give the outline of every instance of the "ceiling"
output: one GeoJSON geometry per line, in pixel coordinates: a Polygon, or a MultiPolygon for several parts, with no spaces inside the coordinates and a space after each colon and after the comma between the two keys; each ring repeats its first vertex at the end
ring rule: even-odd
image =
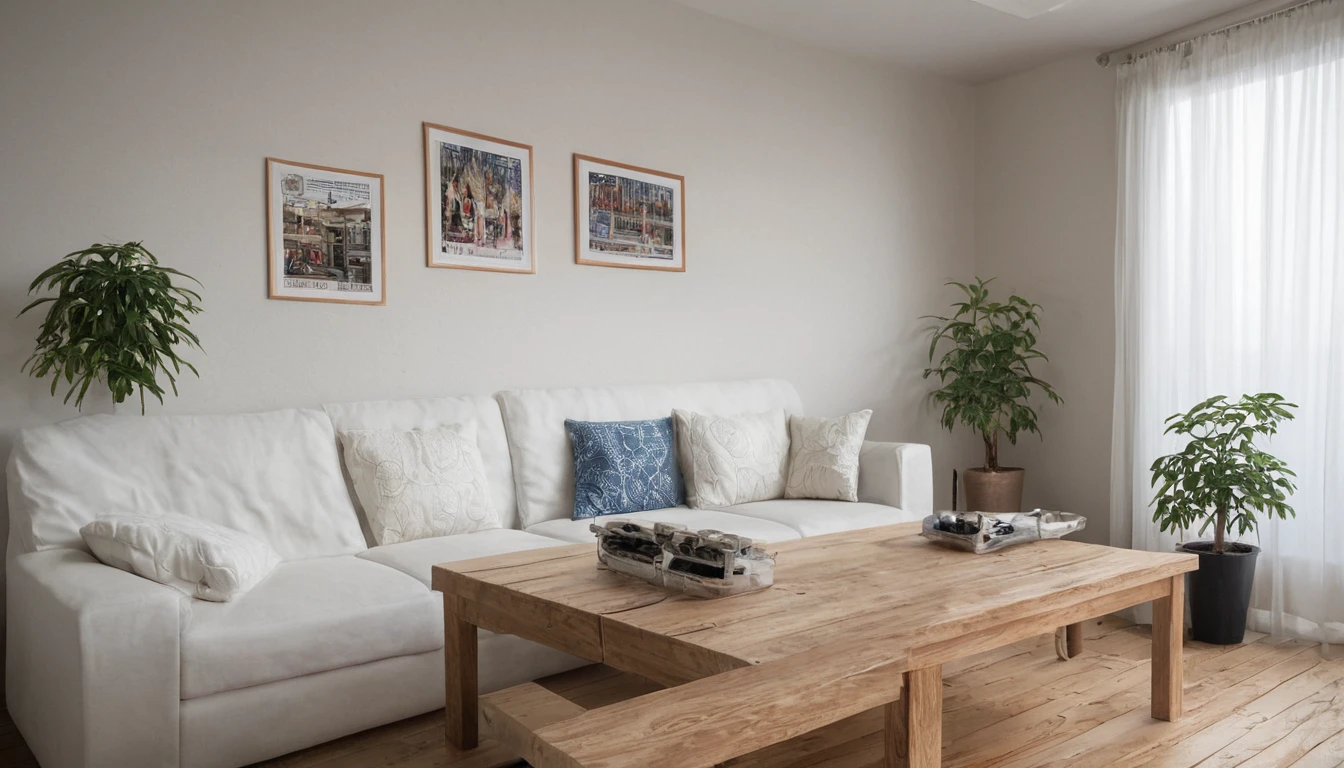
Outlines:
{"type": "Polygon", "coordinates": [[[776,35],[855,56],[971,82],[984,82],[1078,53],[1097,54],[1136,43],[1249,4],[1250,0],[1073,0],[1057,10],[1026,20],[968,0],[673,0],[678,3],[776,35]]]}

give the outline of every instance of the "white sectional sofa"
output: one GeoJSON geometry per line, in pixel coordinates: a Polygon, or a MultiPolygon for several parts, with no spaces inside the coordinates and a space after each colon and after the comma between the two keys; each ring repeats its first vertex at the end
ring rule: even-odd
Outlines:
{"type": "MultiPolygon", "coordinates": [[[[7,704],[15,722],[44,768],[109,766],[239,767],[443,706],[442,604],[429,587],[432,564],[593,539],[585,521],[571,521],[574,472],[563,419],[602,420],[657,418],[677,408],[724,414],[780,408],[801,413],[797,392],[786,382],[764,380],[693,385],[516,391],[484,396],[336,404],[317,409],[223,416],[91,416],[22,432],[7,465],[11,524],[7,563],[7,704]],[[415,428],[474,423],[502,529],[374,547],[338,453],[337,430],[415,428]],[[190,515],[245,531],[269,541],[284,561],[253,590],[228,603],[209,603],[95,560],[78,534],[84,523],[111,512],[190,515]]],[[[860,503],[776,500],[719,509],[668,509],[629,516],[713,528],[773,541],[919,519],[933,508],[930,450],[922,445],[867,443],[861,456],[860,503]]],[[[480,686],[485,692],[579,666],[584,661],[517,638],[481,633],[480,686]]]]}

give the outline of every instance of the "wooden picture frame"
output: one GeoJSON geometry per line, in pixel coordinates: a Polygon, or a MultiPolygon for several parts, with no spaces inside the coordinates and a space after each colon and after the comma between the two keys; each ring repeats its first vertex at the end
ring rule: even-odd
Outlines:
{"type": "Polygon", "coordinates": [[[533,221],[533,148],[529,145],[429,122],[423,122],[426,217],[426,263],[428,267],[522,274],[536,274],[535,235],[533,221]]]}
{"type": "Polygon", "coordinates": [[[686,272],[685,231],[685,181],[683,176],[576,153],[574,159],[575,263],[585,265],[676,272],[686,272]]]}
{"type": "Polygon", "coordinates": [[[386,305],[386,251],[384,176],[377,174],[267,157],[266,162],[266,202],[268,299],[371,305],[386,305]]]}

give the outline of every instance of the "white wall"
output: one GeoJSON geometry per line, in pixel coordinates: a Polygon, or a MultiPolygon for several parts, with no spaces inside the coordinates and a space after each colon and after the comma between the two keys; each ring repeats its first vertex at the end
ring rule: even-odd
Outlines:
{"type": "MultiPolygon", "coordinates": [[[[504,0],[500,2],[316,0],[201,2],[164,0],[5,0],[0,27],[0,317],[14,318],[32,278],[61,255],[95,241],[142,239],[163,261],[202,280],[206,312],[195,322],[207,354],[191,356],[202,370],[162,412],[226,412],[318,404],[322,401],[488,392],[503,388],[779,376],[795,382],[813,414],[874,407],[873,437],[933,443],[941,501],[953,464],[965,464],[965,436],[942,433],[923,400],[921,315],[942,305],[935,285],[971,272],[974,248],[974,90],[951,82],[900,74],[777,39],[670,3],[614,0],[504,0]],[[368,307],[274,301],[266,299],[263,158],[269,156],[386,174],[388,306],[368,307]],[[539,274],[523,276],[426,269],[421,126],[427,120],[534,144],[539,274]],[[573,265],[571,154],[581,152],[678,173],[687,177],[688,273],[677,275],[573,265]]],[[[0,329],[0,451],[6,451],[16,429],[76,416],[18,369],[30,350],[39,318],[29,315],[0,329]]]]}
{"type": "Polygon", "coordinates": [[[1099,543],[1109,542],[1109,486],[1114,350],[1114,260],[1116,189],[1115,70],[1098,67],[1091,56],[1079,56],[979,87],[977,94],[976,269],[981,276],[998,276],[997,289],[1015,292],[1044,306],[1041,347],[1052,359],[1037,372],[1054,385],[1066,402],[1062,407],[1048,404],[1038,409],[1044,440],[1025,435],[1016,447],[1001,448],[1003,462],[1028,468],[1024,505],[1066,510],[1087,515],[1090,527],[1078,538],[1099,543]]]}

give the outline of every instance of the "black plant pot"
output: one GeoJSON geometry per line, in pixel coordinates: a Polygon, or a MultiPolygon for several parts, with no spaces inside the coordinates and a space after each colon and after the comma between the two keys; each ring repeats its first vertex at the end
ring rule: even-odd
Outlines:
{"type": "Polygon", "coordinates": [[[1186,574],[1186,591],[1189,599],[1193,639],[1205,643],[1225,645],[1242,643],[1244,637],[1257,557],[1261,549],[1253,545],[1228,543],[1223,554],[1213,552],[1213,542],[1191,542],[1177,546],[1177,551],[1199,555],[1199,570],[1186,574]]]}

